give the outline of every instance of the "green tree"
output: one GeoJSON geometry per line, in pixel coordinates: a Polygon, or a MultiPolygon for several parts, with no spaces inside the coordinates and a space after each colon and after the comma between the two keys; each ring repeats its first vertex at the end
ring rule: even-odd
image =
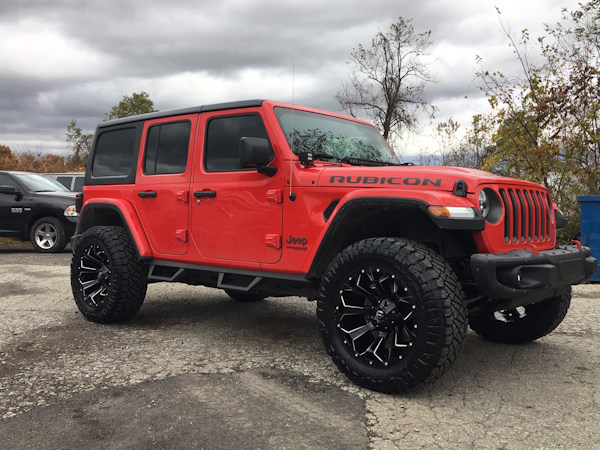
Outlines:
{"type": "MultiPolygon", "coordinates": [[[[518,42],[505,30],[506,35],[522,70],[520,75],[506,76],[499,71],[489,72],[481,66],[477,74],[493,112],[489,117],[495,130],[493,137],[496,149],[485,161],[484,168],[507,175],[524,178],[544,184],[549,188],[551,184],[550,174],[564,169],[564,157],[551,138],[552,118],[547,107],[549,92],[549,73],[547,68],[534,66],[528,58],[529,32],[524,29],[518,42]]],[[[480,64],[483,60],[478,57],[480,64]]]]}
{"type": "Polygon", "coordinates": [[[593,0],[580,5],[580,9],[572,12],[563,11],[562,21],[546,28],[550,41],[540,40],[543,46],[544,55],[554,75],[552,79],[548,107],[555,119],[554,124],[555,139],[568,149],[573,162],[573,171],[586,193],[600,194],[600,4],[600,0],[593,0]]]}
{"type": "Polygon", "coordinates": [[[349,82],[344,83],[336,98],[344,110],[356,117],[361,111],[370,117],[386,139],[405,131],[416,131],[419,113],[425,113],[433,118],[435,108],[425,99],[425,89],[427,85],[436,81],[421,59],[431,45],[430,32],[416,33],[410,20],[400,17],[387,33],[379,31],[372,40],[369,48],[360,44],[351,53],[349,82]]]}
{"type": "Polygon", "coordinates": [[[67,127],[66,140],[71,148],[71,152],[66,160],[67,170],[78,171],[86,170],[85,168],[93,140],[94,134],[83,132],[81,128],[77,126],[76,120],[74,118],[67,127]]]}
{"type": "MultiPolygon", "coordinates": [[[[74,118],[67,127],[66,141],[70,149],[70,153],[66,159],[66,170],[77,171],[85,170],[94,135],[92,132],[84,132],[77,124],[74,118]]],[[[150,98],[148,93],[143,91],[139,93],[134,93],[130,96],[124,96],[118,105],[112,107],[110,111],[105,114],[107,120],[125,117],[157,111],[155,110],[153,101],[150,98]]]]}
{"type": "Polygon", "coordinates": [[[562,20],[545,28],[546,35],[538,39],[544,59],[539,65],[532,64],[528,55],[529,34],[524,30],[518,43],[509,36],[510,45],[522,67],[521,75],[508,77],[499,72],[490,72],[480,68],[477,75],[493,109],[490,122],[494,130],[493,139],[496,149],[486,160],[485,168],[503,174],[512,175],[542,183],[547,186],[570,221],[570,228],[563,232],[563,239],[568,238],[580,226],[576,199],[579,194],[600,193],[600,70],[600,0],[592,0],[579,5],[580,9],[570,12],[564,9],[562,20]]]}
{"type": "Polygon", "coordinates": [[[130,96],[124,96],[118,105],[112,107],[110,111],[106,115],[106,120],[110,120],[118,118],[121,118],[158,111],[154,107],[154,103],[150,98],[148,93],[143,91],[138,93],[134,93],[130,96]]]}

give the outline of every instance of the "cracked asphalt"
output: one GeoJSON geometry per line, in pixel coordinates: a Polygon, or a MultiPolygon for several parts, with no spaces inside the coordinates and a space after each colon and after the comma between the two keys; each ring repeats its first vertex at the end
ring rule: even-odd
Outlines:
{"type": "Polygon", "coordinates": [[[403,395],[383,395],[357,387],[338,372],[323,349],[315,322],[315,304],[299,298],[270,299],[254,304],[237,304],[219,290],[166,283],[150,284],[144,306],[133,321],[111,327],[89,323],[78,312],[70,293],[69,268],[70,254],[40,255],[25,246],[0,249],[0,436],[1,448],[184,448],[325,448],[329,449],[484,448],[522,449],[529,448],[600,448],[600,332],[600,284],[575,287],[571,308],[564,322],[550,335],[528,345],[512,346],[490,343],[469,331],[460,358],[443,378],[403,395]]]}

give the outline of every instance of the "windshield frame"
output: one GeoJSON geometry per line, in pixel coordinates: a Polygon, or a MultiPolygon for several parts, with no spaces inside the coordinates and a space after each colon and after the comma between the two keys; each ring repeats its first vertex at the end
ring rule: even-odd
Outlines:
{"type": "Polygon", "coordinates": [[[314,160],[346,162],[350,160],[355,161],[372,161],[381,164],[397,165],[401,163],[398,157],[376,128],[368,123],[339,115],[329,114],[324,111],[308,110],[292,107],[288,105],[282,106],[278,105],[272,108],[280,128],[292,153],[299,157],[306,152],[312,152],[315,156],[314,160]]]}

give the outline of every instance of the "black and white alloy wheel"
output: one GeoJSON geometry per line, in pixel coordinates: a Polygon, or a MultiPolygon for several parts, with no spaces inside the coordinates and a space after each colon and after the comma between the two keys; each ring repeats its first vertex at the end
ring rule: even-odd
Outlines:
{"type": "Polygon", "coordinates": [[[418,384],[441,376],[451,365],[457,356],[466,331],[467,321],[462,288],[455,274],[443,258],[423,245],[401,238],[372,238],[357,242],[340,252],[331,263],[322,278],[317,310],[320,331],[326,349],[335,364],[351,380],[364,387],[383,392],[404,391],[418,384]]]}
{"type": "Polygon", "coordinates": [[[109,294],[111,269],[110,262],[106,253],[99,245],[90,245],[83,250],[79,262],[79,275],[77,279],[80,288],[83,295],[83,302],[90,308],[101,308],[108,298],[109,294]]]}
{"type": "Polygon", "coordinates": [[[410,283],[388,270],[380,267],[376,264],[368,264],[350,274],[339,292],[339,303],[336,307],[336,316],[337,326],[347,349],[353,353],[356,358],[365,363],[377,367],[384,367],[398,363],[410,350],[417,336],[420,312],[417,308],[417,294],[414,288],[409,289],[410,283]]]}
{"type": "Polygon", "coordinates": [[[110,323],[128,320],[138,312],[144,301],[147,285],[147,267],[140,260],[128,233],[123,227],[113,226],[98,226],[86,230],[81,236],[73,254],[71,265],[71,286],[76,303],[81,313],[90,321],[102,323],[110,323]]]}

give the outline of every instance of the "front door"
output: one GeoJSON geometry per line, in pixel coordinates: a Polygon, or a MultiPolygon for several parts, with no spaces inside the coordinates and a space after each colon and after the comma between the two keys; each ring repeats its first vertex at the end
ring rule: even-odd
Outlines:
{"type": "Polygon", "coordinates": [[[13,187],[20,194],[6,194],[0,193],[0,233],[6,236],[24,236],[26,232],[28,223],[31,215],[31,202],[25,200],[31,196],[9,175],[4,173],[0,173],[0,186],[6,186],[13,187]]]}
{"type": "Polygon", "coordinates": [[[181,255],[187,253],[189,237],[188,223],[190,195],[189,191],[192,167],[192,151],[198,115],[193,114],[174,118],[161,119],[145,122],[141,145],[144,150],[143,155],[138,164],[134,197],[134,203],[151,246],[155,254],[170,255],[181,255]]]}
{"type": "Polygon", "coordinates": [[[272,176],[259,173],[256,168],[246,168],[241,166],[239,158],[239,142],[242,137],[270,138],[258,109],[250,109],[243,112],[225,111],[202,114],[198,140],[202,151],[202,157],[196,164],[191,190],[191,234],[200,254],[207,259],[239,261],[262,263],[276,263],[281,257],[282,200],[284,177],[280,157],[275,154],[269,166],[278,166],[279,170],[272,176]]]}

